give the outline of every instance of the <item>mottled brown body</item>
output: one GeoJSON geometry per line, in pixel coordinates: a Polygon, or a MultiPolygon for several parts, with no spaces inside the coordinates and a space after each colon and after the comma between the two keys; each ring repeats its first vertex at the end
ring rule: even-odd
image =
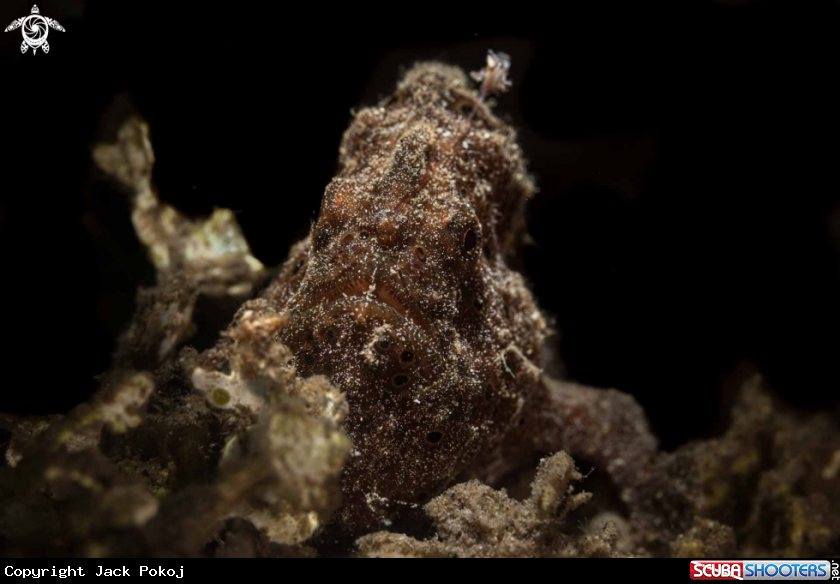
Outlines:
{"type": "Polygon", "coordinates": [[[439,492],[522,423],[524,405],[539,387],[535,365],[547,328],[519,274],[508,268],[504,259],[523,233],[522,207],[533,191],[512,129],[491,115],[458,68],[426,63],[412,68],[388,102],[358,112],[342,141],[339,173],[326,189],[319,217],[309,238],[296,245],[279,278],[266,293],[269,300],[289,317],[289,324],[280,331],[280,340],[293,349],[299,375],[324,374],[346,394],[351,407],[346,426],[355,448],[344,473],[345,519],[352,523],[374,521],[400,505],[421,502],[439,492]]]}

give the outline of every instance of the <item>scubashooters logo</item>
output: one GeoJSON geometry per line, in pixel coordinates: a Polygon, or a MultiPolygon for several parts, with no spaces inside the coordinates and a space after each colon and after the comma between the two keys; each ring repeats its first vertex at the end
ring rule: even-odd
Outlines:
{"type": "Polygon", "coordinates": [[[44,53],[49,53],[50,47],[47,41],[47,38],[50,28],[65,33],[65,29],[55,20],[40,15],[40,11],[37,5],[33,5],[30,16],[20,18],[14,21],[6,28],[4,32],[8,32],[20,28],[22,29],[23,41],[20,48],[22,53],[26,53],[29,48],[32,48],[33,55],[37,52],[38,48],[42,49],[44,53]]]}
{"type": "Polygon", "coordinates": [[[837,566],[837,562],[830,562],[826,560],[750,560],[744,561],[710,560],[692,560],[690,567],[690,579],[695,580],[818,580],[840,579],[840,575],[836,576],[832,565],[837,566]]]}

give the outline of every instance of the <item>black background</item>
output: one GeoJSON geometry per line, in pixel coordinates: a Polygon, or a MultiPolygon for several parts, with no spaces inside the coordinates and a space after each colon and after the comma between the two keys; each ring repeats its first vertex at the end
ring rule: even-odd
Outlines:
{"type": "MultiPolygon", "coordinates": [[[[40,13],[58,20],[68,32],[50,31],[51,53],[20,54],[21,32],[0,33],[2,181],[0,187],[3,335],[0,410],[60,413],[90,395],[131,312],[136,286],[152,284],[154,276],[115,197],[91,185],[90,153],[99,117],[116,95],[127,91],[150,124],[157,160],[155,179],[163,197],[188,213],[202,214],[217,206],[234,208],[256,256],[269,266],[282,262],[290,244],[307,232],[334,168],[338,144],[353,107],[371,104],[390,91],[402,68],[419,59],[441,59],[471,70],[481,68],[488,47],[512,54],[514,90],[500,98],[496,111],[515,125],[541,190],[529,208],[532,245],[525,251],[526,272],[542,307],[556,319],[568,375],[588,384],[618,387],[639,397],[667,447],[710,433],[725,400],[726,378],[744,362],[755,363],[787,400],[807,408],[826,407],[835,401],[840,380],[840,192],[830,175],[836,174],[837,22],[831,1],[810,12],[799,3],[699,2],[674,10],[671,3],[619,11],[599,5],[587,13],[529,8],[523,4],[463,4],[461,14],[445,3],[364,4],[223,2],[198,4],[79,0],[42,0],[40,13]]],[[[32,1],[2,0],[0,27],[30,12],[32,1]]]]}

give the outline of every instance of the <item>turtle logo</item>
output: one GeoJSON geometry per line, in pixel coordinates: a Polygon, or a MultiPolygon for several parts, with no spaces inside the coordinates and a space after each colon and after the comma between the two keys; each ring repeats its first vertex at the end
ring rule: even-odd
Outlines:
{"type": "Polygon", "coordinates": [[[45,53],[49,53],[50,48],[47,39],[49,27],[62,32],[66,30],[55,20],[40,15],[40,9],[34,4],[30,15],[25,17],[20,18],[14,21],[6,28],[4,32],[8,32],[22,27],[23,41],[21,45],[21,52],[25,53],[29,48],[33,48],[34,55],[39,47],[45,53]]]}

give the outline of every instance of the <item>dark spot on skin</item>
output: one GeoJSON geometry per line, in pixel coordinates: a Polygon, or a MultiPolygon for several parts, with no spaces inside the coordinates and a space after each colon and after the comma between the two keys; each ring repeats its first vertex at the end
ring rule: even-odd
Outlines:
{"type": "Polygon", "coordinates": [[[404,362],[412,362],[414,359],[414,353],[408,350],[406,350],[402,352],[401,356],[401,360],[404,362]]]}
{"type": "Polygon", "coordinates": [[[313,365],[315,360],[313,355],[311,353],[307,353],[304,357],[304,362],[309,366],[313,365]]]}
{"type": "Polygon", "coordinates": [[[379,349],[383,350],[387,350],[390,346],[390,342],[387,338],[383,338],[378,341],[376,345],[379,349]]]}
{"type": "Polygon", "coordinates": [[[473,228],[469,228],[465,233],[463,239],[463,248],[465,253],[469,254],[477,247],[479,238],[477,231],[473,228]]]}
{"type": "Polygon", "coordinates": [[[426,439],[428,443],[433,444],[437,444],[441,440],[443,436],[441,432],[437,431],[433,431],[427,435],[426,439]]]}
{"type": "Polygon", "coordinates": [[[521,417],[518,423],[519,428],[520,427],[524,426],[525,423],[525,419],[521,417]]]}
{"type": "Polygon", "coordinates": [[[392,378],[392,383],[394,387],[402,387],[409,383],[409,379],[408,375],[404,374],[397,374],[392,378]]]}
{"type": "Polygon", "coordinates": [[[491,383],[490,385],[489,382],[485,387],[485,391],[484,395],[486,400],[488,400],[488,401],[492,399],[494,394],[494,388],[491,383]]]}
{"type": "Polygon", "coordinates": [[[430,496],[426,493],[420,493],[417,497],[417,501],[420,503],[424,503],[428,501],[430,496]]]}
{"type": "Polygon", "coordinates": [[[313,238],[313,248],[317,250],[323,248],[327,243],[329,239],[329,234],[324,230],[317,230],[313,238]]]}
{"type": "Polygon", "coordinates": [[[426,255],[425,251],[423,247],[418,246],[414,248],[414,254],[417,259],[422,262],[426,262],[426,255]]]}
{"type": "Polygon", "coordinates": [[[480,312],[483,310],[484,306],[484,302],[482,298],[480,297],[476,297],[473,301],[473,307],[474,307],[476,311],[480,312]]]}

